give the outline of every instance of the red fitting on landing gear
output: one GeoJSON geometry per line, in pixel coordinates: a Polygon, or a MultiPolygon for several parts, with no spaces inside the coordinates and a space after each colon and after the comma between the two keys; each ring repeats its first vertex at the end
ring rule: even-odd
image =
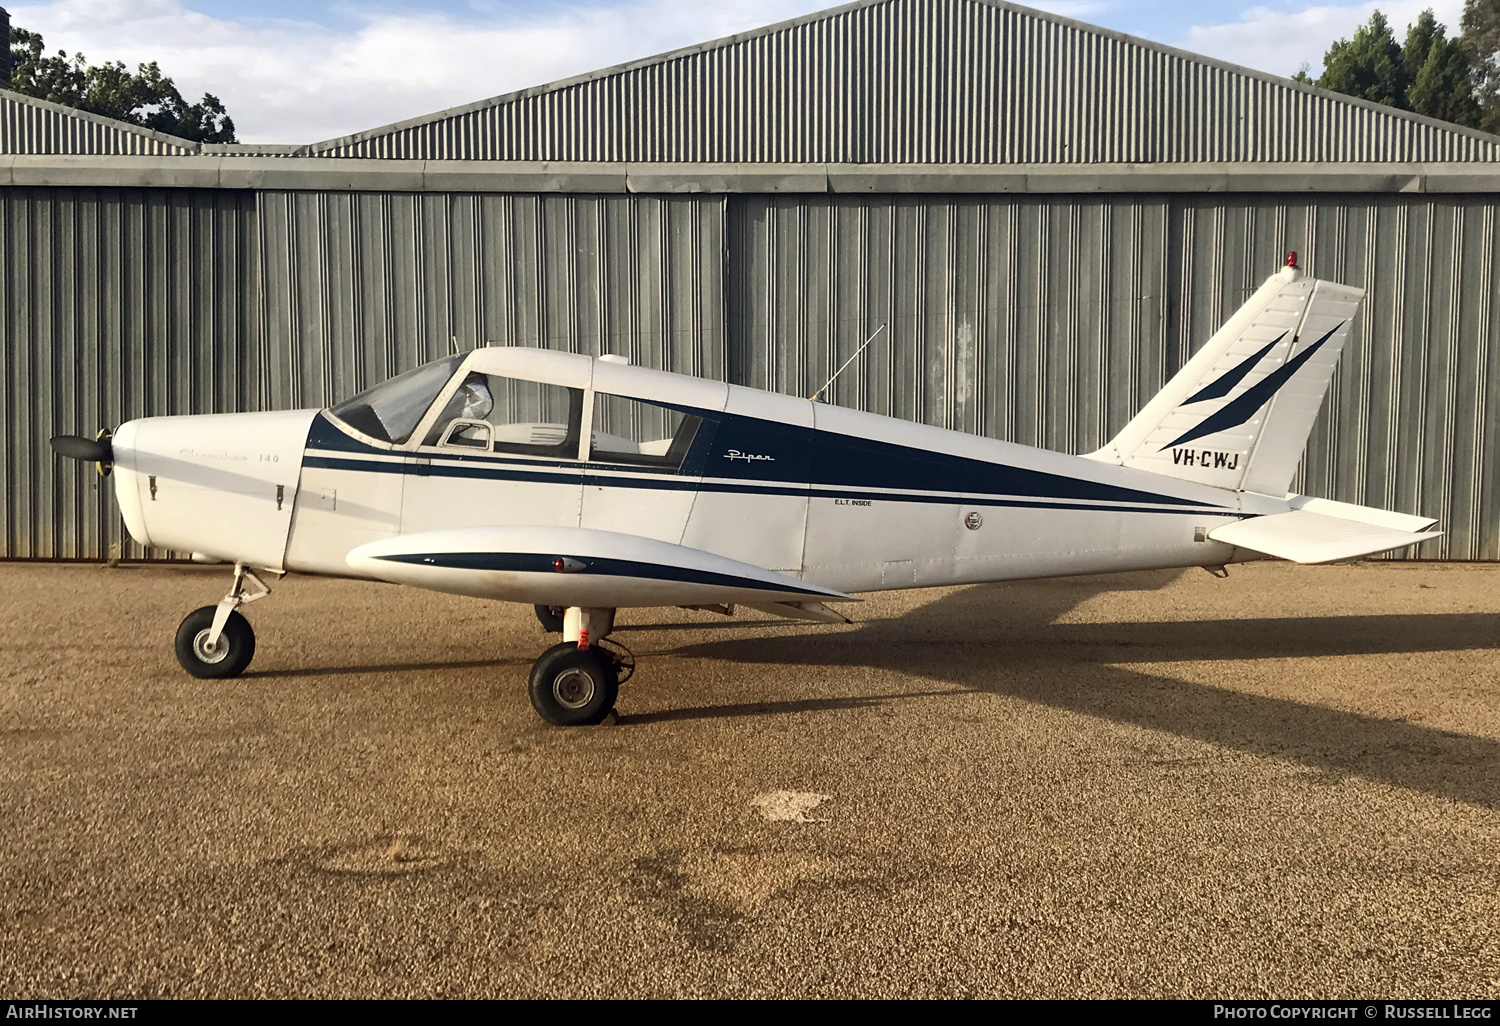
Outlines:
{"type": "Polygon", "coordinates": [[[577,647],[580,651],[589,649],[589,631],[585,629],[579,631],[579,637],[577,647]]]}

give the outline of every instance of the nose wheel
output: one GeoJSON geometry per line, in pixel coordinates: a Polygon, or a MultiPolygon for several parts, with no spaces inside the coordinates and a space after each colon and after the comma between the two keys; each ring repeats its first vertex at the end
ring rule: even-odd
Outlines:
{"type": "Polygon", "coordinates": [[[213,638],[212,626],[218,606],[206,606],[195,610],[185,617],[178,629],[175,641],[176,656],[184,669],[193,676],[202,679],[219,679],[237,676],[245,670],[253,658],[255,647],[254,631],[247,619],[237,611],[230,612],[217,638],[213,638]]]}
{"type": "Polygon", "coordinates": [[[201,607],[188,614],[178,627],[174,648],[179,663],[192,676],[202,679],[220,679],[238,676],[247,668],[254,656],[255,636],[250,623],[239,611],[240,606],[269,594],[269,588],[255,573],[237,563],[231,591],[216,605],[201,607]]]}

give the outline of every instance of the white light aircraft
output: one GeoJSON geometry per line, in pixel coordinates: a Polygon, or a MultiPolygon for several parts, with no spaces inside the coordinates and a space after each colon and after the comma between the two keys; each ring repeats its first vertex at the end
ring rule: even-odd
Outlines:
{"type": "Polygon", "coordinates": [[[176,654],[186,671],[203,679],[238,676],[252,660],[256,637],[238,607],[267,594],[257,571],[325,573],[534,605],[544,626],[563,634],[533,665],[529,691],[535,711],[554,725],[595,724],[610,712],[632,660],[607,638],[619,608],[674,605],[727,612],[733,604],[813,621],[848,622],[834,607],[861,592],[1159,568],[1210,567],[1270,556],[1311,564],[1391,550],[1436,537],[1431,519],[1292,494],[1288,489],[1364,292],[1302,275],[1292,255],[1106,447],[1082,457],[1041,450],[772,393],[633,366],[621,359],[521,348],[483,348],[420,366],[327,410],[143,418],[97,438],[56,437],[57,452],[114,470],[115,492],[130,535],[141,544],[234,564],[233,585],[221,602],[190,612],[177,631],[176,654]]]}

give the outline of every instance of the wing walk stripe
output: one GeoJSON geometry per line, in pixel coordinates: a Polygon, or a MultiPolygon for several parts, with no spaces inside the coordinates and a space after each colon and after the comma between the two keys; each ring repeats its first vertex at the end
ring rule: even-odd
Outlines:
{"type": "Polygon", "coordinates": [[[1271,349],[1283,340],[1287,332],[1283,331],[1277,338],[1221,376],[1184,401],[1181,405],[1187,405],[1210,399],[1223,397],[1229,393],[1271,349]]]}
{"type": "MultiPolygon", "coordinates": [[[[566,557],[586,564],[588,576],[632,578],[756,590],[774,593],[790,593],[826,598],[837,594],[821,589],[801,588],[732,575],[632,560],[603,558],[588,555],[574,554],[566,557]]],[[[453,569],[556,574],[553,561],[557,556],[525,553],[466,552],[459,553],[398,554],[374,557],[382,560],[453,569]]]]}
{"type": "MultiPolygon", "coordinates": [[[[831,489],[821,485],[815,492],[804,485],[702,482],[690,479],[657,478],[653,479],[635,479],[612,486],[658,490],[679,490],[744,494],[863,499],[931,504],[966,504],[983,506],[1087,511],[1159,513],[1186,515],[1208,515],[1220,512],[1234,512],[1228,508],[1195,503],[1191,500],[1163,500],[1163,506],[1108,504],[1090,504],[1086,501],[1025,499],[996,495],[949,493],[893,493],[858,489],[831,489]]],[[[434,464],[423,468],[429,475],[516,481],[542,484],[581,485],[585,483],[586,473],[517,472],[487,467],[456,467],[434,464]]],[[[400,464],[329,457],[309,454],[303,465],[316,468],[384,473],[407,473],[410,468],[400,464]]]]}
{"type": "Polygon", "coordinates": [[[1274,395],[1346,322],[1341,322],[1302,352],[1249,388],[1238,397],[1174,440],[1161,447],[1161,451],[1243,424],[1258,412],[1274,395]]]}

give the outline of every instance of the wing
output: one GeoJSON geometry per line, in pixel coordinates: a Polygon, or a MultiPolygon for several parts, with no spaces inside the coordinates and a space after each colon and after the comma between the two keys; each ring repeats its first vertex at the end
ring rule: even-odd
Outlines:
{"type": "Polygon", "coordinates": [[[475,527],[401,535],[355,548],[345,559],[351,569],[364,576],[449,593],[543,605],[606,608],[667,605],[776,604],[812,607],[827,601],[860,601],[852,596],[702,550],[621,533],[570,527],[475,527]]]}

